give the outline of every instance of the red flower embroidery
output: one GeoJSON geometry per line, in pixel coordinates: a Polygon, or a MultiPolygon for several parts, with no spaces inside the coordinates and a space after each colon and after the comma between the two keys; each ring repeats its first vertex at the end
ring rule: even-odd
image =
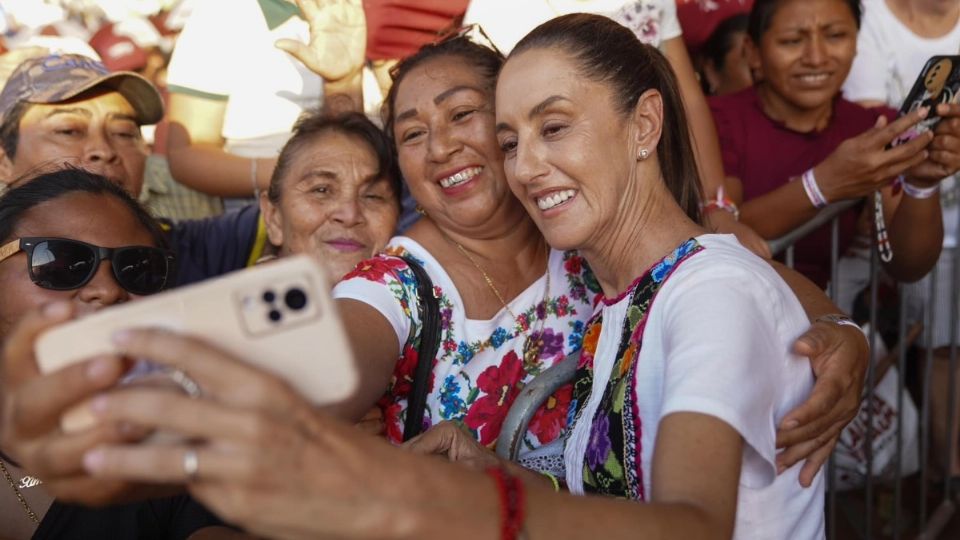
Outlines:
{"type": "Polygon", "coordinates": [[[383,417],[386,429],[386,435],[388,440],[396,444],[403,443],[403,426],[400,420],[400,414],[402,410],[400,403],[388,402],[388,396],[381,400],[380,405],[383,413],[383,417]]]}
{"type": "Polygon", "coordinates": [[[391,257],[378,256],[361,262],[349,273],[342,279],[344,280],[359,277],[382,284],[386,283],[385,276],[389,274],[395,274],[397,271],[405,269],[407,266],[403,260],[397,258],[391,257]]]}
{"type": "Polygon", "coordinates": [[[499,435],[504,418],[520,389],[518,384],[524,374],[521,360],[514,351],[510,351],[502,360],[499,366],[491,366],[485,369],[477,378],[477,388],[485,394],[476,400],[472,405],[464,419],[464,424],[478,432],[480,443],[486,446],[493,444],[499,435]]]}
{"type": "Polygon", "coordinates": [[[573,255],[565,261],[564,266],[568,273],[577,275],[581,273],[582,269],[582,260],[580,256],[573,255]]]}
{"type": "Polygon", "coordinates": [[[402,356],[398,360],[397,364],[394,371],[392,385],[390,389],[391,394],[398,397],[406,397],[411,391],[416,368],[418,364],[418,350],[409,344],[405,345],[402,356]]]}
{"type": "Polygon", "coordinates": [[[549,397],[542,407],[535,413],[529,425],[529,431],[533,432],[541,444],[547,444],[557,439],[566,427],[568,412],[572,396],[573,384],[566,384],[549,397]]]}

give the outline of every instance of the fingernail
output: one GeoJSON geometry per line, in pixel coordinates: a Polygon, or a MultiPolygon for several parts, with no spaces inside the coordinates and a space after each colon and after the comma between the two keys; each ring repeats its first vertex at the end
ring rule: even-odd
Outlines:
{"type": "Polygon", "coordinates": [[[90,403],[90,408],[94,413],[101,414],[107,411],[109,407],[109,398],[104,395],[100,395],[93,398],[90,403]]]}
{"type": "Polygon", "coordinates": [[[113,333],[111,337],[113,343],[119,346],[124,346],[128,344],[132,341],[132,332],[128,330],[120,330],[113,333]]]}
{"type": "Polygon", "coordinates": [[[46,305],[43,309],[43,314],[48,317],[58,318],[67,316],[69,313],[70,307],[68,303],[64,302],[54,302],[46,305]]]}
{"type": "Polygon", "coordinates": [[[111,374],[113,370],[113,364],[108,358],[97,358],[90,361],[86,369],[86,374],[89,379],[94,380],[99,380],[111,374]]]}
{"type": "Polygon", "coordinates": [[[98,449],[85,452],[83,459],[84,468],[91,472],[95,472],[103,468],[105,461],[105,455],[103,451],[98,449]]]}
{"type": "Polygon", "coordinates": [[[792,419],[787,421],[783,424],[783,429],[791,429],[795,428],[799,425],[799,421],[796,420],[796,419],[792,419]]]}

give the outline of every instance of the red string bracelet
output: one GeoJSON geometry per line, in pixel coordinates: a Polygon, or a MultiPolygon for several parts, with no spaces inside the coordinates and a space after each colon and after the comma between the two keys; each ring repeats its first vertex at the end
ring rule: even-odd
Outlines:
{"type": "Polygon", "coordinates": [[[487,474],[493,478],[497,486],[499,496],[501,513],[501,540],[517,540],[520,536],[523,527],[525,515],[525,508],[524,485],[520,480],[500,467],[491,467],[486,470],[487,474]]]}

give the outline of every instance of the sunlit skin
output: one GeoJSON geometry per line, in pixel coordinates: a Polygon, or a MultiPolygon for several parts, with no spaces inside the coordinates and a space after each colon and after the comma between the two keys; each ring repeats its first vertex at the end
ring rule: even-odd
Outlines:
{"type": "Polygon", "coordinates": [[[394,192],[390,179],[378,173],[379,164],[374,150],[360,138],[330,132],[317,135],[300,149],[281,183],[281,198],[276,206],[263,194],[261,204],[271,242],[281,247],[281,254],[312,253],[320,258],[333,279],[338,279],[351,270],[362,260],[369,258],[384,247],[394,232],[399,214],[398,194],[394,192]]]}
{"type": "Polygon", "coordinates": [[[411,70],[402,81],[395,102],[396,118],[394,130],[400,164],[412,195],[438,225],[456,231],[482,235],[492,216],[499,212],[508,222],[519,222],[526,219],[522,209],[511,195],[503,174],[501,152],[493,135],[494,113],[493,90],[476,68],[457,57],[438,57],[411,70]],[[440,182],[459,173],[469,175],[478,170],[468,181],[446,188],[440,182]]]}
{"type": "MultiPolygon", "coordinates": [[[[5,243],[19,237],[42,236],[69,238],[105,247],[116,247],[136,245],[155,246],[153,237],[122,202],[112,197],[85,193],[72,193],[37,205],[26,212],[15,229],[13,238],[1,240],[5,243]]],[[[4,337],[19,318],[33,308],[60,300],[70,300],[76,304],[80,314],[137,298],[119,286],[114,277],[109,261],[103,261],[91,281],[80,289],[64,291],[47,290],[36,285],[29,279],[26,253],[20,252],[0,263],[0,289],[4,296],[0,304],[0,340],[4,337]]]]}
{"type": "Polygon", "coordinates": [[[28,173],[34,174],[40,170],[54,169],[61,163],[70,163],[94,173],[100,174],[117,183],[133,196],[138,196],[142,188],[144,170],[147,153],[133,107],[125,98],[115,91],[107,91],[55,104],[36,104],[29,107],[21,119],[16,155],[2,159],[2,174],[10,181],[28,173]]]}
{"type": "Polygon", "coordinates": [[[850,70],[856,51],[857,30],[856,21],[847,3],[840,0],[788,0],[780,4],[770,22],[770,27],[762,36],[759,50],[754,46],[749,47],[751,67],[758,71],[763,82],[757,88],[766,114],[774,119],[789,123],[793,117],[813,114],[816,119],[815,126],[790,126],[799,130],[822,129],[828,124],[832,108],[832,101],[838,93],[850,70]]]}
{"type": "MultiPolygon", "coordinates": [[[[657,177],[644,177],[646,173],[658,175],[656,151],[659,134],[640,136],[637,125],[649,125],[648,121],[627,121],[632,117],[619,111],[610,87],[581,76],[569,56],[546,49],[535,49],[510,59],[502,72],[497,90],[497,135],[505,156],[505,170],[510,185],[551,245],[558,249],[581,249],[588,259],[618,261],[633,257],[633,250],[621,250],[644,223],[657,219],[654,199],[663,190],[651,190],[644,194],[638,187],[643,182],[663,182],[657,177]],[[544,211],[541,200],[571,191],[575,193],[567,200],[544,211]],[[648,151],[643,168],[637,168],[637,154],[642,147],[648,151]],[[637,208],[645,209],[637,220],[637,208]],[[637,227],[624,227],[624,223],[635,223],[637,227]],[[628,148],[623,141],[632,141],[628,148]]],[[[637,267],[625,284],[621,278],[611,279],[611,289],[604,292],[614,295],[644,269],[637,267]]],[[[593,266],[594,272],[602,273],[604,269],[593,266]]],[[[639,243],[649,244],[652,239],[646,238],[639,243]]]]}

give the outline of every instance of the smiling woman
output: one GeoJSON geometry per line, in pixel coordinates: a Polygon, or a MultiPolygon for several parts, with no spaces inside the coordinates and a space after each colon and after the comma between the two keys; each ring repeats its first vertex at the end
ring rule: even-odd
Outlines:
{"type": "Polygon", "coordinates": [[[371,257],[384,247],[395,229],[399,214],[400,174],[388,140],[375,125],[360,113],[328,116],[316,110],[303,115],[293,128],[293,135],[282,149],[267,192],[261,194],[260,203],[271,243],[280,248],[280,256],[309,252],[322,260],[331,278],[338,280],[363,260],[371,257]]]}
{"type": "MultiPolygon", "coordinates": [[[[898,280],[918,280],[936,261],[943,233],[936,187],[941,178],[960,169],[960,157],[954,152],[932,152],[960,135],[956,122],[943,122],[936,135],[923,133],[909,142],[891,149],[891,142],[927,116],[928,110],[918,110],[895,120],[896,112],[886,108],[868,109],[845,100],[839,92],[854,59],[860,16],[859,0],[757,0],[749,18],[747,48],[752,68],[761,75],[756,86],[731,95],[712,98],[710,104],[718,129],[726,174],[742,182],[745,202],[741,207],[741,219],[768,240],[777,238],[811,219],[826,204],[880,193],[879,202],[855,207],[839,216],[839,252],[843,254],[852,243],[859,218],[864,223],[879,223],[879,231],[863,231],[870,245],[871,232],[877,236],[885,269],[898,280]],[[904,196],[892,181],[899,176],[906,184],[904,196]],[[874,210],[876,204],[882,205],[882,218],[874,210]]],[[[831,231],[828,223],[795,244],[796,268],[824,287],[829,276],[831,231]]],[[[936,113],[952,119],[960,115],[960,106],[942,106],[936,113]]]]}

